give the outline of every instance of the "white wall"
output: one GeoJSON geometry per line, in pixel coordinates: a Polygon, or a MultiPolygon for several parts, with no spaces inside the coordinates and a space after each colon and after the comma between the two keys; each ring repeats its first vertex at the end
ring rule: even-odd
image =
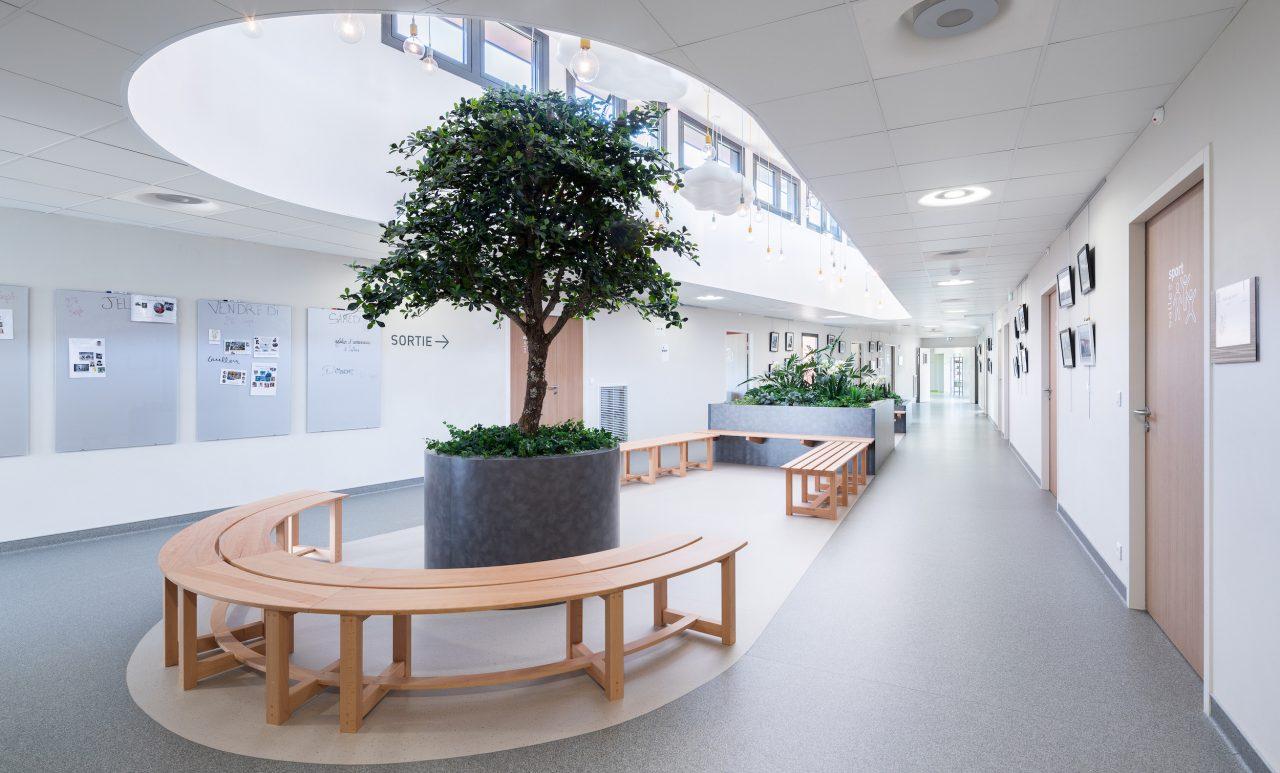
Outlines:
{"type": "MultiPolygon", "coordinates": [[[[1129,543],[1130,375],[1136,355],[1129,347],[1129,224],[1147,197],[1207,145],[1213,159],[1206,186],[1210,209],[1212,278],[1194,277],[1203,299],[1217,287],[1254,275],[1260,276],[1260,362],[1210,368],[1210,461],[1211,541],[1209,650],[1207,656],[1209,690],[1262,757],[1272,768],[1280,768],[1280,723],[1277,718],[1280,673],[1274,662],[1280,647],[1280,507],[1266,482],[1274,471],[1274,432],[1260,431],[1280,426],[1280,402],[1271,397],[1280,378],[1280,359],[1266,345],[1280,338],[1280,283],[1276,277],[1280,222],[1276,215],[1275,180],[1280,179],[1279,102],[1270,96],[1280,77],[1280,53],[1274,38],[1280,27],[1280,2],[1250,0],[1166,105],[1166,122],[1146,129],[1116,167],[1090,205],[1050,249],[1017,290],[1016,301],[1030,304],[1033,372],[1011,383],[1012,442],[1031,466],[1041,473],[1040,360],[1043,350],[1039,298],[1084,242],[1096,245],[1097,290],[1059,313],[1059,326],[1078,325],[1090,316],[1097,324],[1097,367],[1059,371],[1058,498],[1114,571],[1131,581],[1129,561],[1120,559],[1114,545],[1129,543]]],[[[1007,320],[1012,307],[1001,310],[998,321],[1007,320]]]]}

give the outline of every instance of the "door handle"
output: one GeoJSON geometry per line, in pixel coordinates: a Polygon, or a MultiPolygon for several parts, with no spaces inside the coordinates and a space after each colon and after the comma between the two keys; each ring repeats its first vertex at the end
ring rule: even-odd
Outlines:
{"type": "Polygon", "coordinates": [[[552,391],[553,395],[558,395],[558,391],[559,387],[558,385],[550,385],[550,390],[552,391]]]}
{"type": "Polygon", "coordinates": [[[1046,395],[1051,395],[1052,393],[1052,388],[1044,388],[1043,391],[1046,395]]]}
{"type": "Polygon", "coordinates": [[[1130,412],[1136,416],[1142,418],[1143,422],[1144,431],[1149,432],[1151,428],[1150,416],[1152,416],[1152,412],[1147,406],[1140,409],[1134,409],[1130,412]]]}

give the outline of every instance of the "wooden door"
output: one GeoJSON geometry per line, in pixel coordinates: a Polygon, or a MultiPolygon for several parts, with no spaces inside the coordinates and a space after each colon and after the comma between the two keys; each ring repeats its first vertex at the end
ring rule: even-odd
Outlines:
{"type": "Polygon", "coordinates": [[[1198,184],[1146,223],[1146,390],[1150,429],[1146,436],[1146,590],[1148,611],[1191,665],[1202,675],[1203,641],[1203,396],[1203,331],[1206,284],[1203,275],[1203,184],[1198,184]]]}
{"type": "MultiPolygon", "coordinates": [[[[559,423],[572,419],[583,419],[583,328],[581,319],[571,319],[551,343],[546,371],[548,389],[543,408],[542,421],[545,425],[559,423]]],[[[528,358],[527,343],[521,330],[511,324],[510,348],[511,356],[511,421],[515,422],[522,413],[527,380],[526,373],[528,358]]],[[[558,317],[549,317],[545,325],[549,328],[557,321],[558,317]]]]}
{"type": "Polygon", "coordinates": [[[1056,288],[1045,296],[1045,323],[1043,339],[1044,351],[1048,353],[1046,368],[1047,382],[1045,389],[1045,409],[1047,413],[1047,430],[1046,487],[1051,494],[1057,495],[1057,455],[1058,435],[1057,428],[1058,372],[1061,362],[1057,339],[1058,321],[1058,294],[1056,288]]]}

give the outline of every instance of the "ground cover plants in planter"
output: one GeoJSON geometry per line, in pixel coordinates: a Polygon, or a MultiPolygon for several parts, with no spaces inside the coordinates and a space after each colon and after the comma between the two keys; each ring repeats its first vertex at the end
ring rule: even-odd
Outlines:
{"type": "Polygon", "coordinates": [[[549,559],[618,546],[618,454],[615,440],[576,421],[545,428],[540,421],[547,392],[546,367],[551,344],[569,321],[627,309],[677,328],[681,324],[676,283],[652,256],[657,252],[696,260],[696,248],[685,227],[674,228],[662,191],[681,188],[681,177],[664,150],[635,143],[633,137],[656,129],[666,109],[646,103],[612,118],[601,117],[588,105],[559,93],[494,88],[477,97],[460,101],[434,126],[416,132],[390,148],[401,160],[392,173],[409,186],[382,235],[389,254],[371,266],[356,266],[357,286],[342,296],[374,326],[394,312],[417,317],[438,304],[493,314],[494,322],[513,325],[523,334],[529,355],[521,414],[512,426],[449,427],[449,439],[432,442],[425,455],[427,558],[428,566],[475,566],[549,559]]]}
{"type": "Polygon", "coordinates": [[[871,364],[857,365],[855,356],[840,358],[836,356],[840,343],[838,339],[803,356],[795,354],[789,356],[766,373],[748,379],[742,383],[751,385],[741,398],[734,401],[738,405],[770,405],[826,407],[866,407],[877,401],[885,399],[900,400],[899,396],[892,391],[887,383],[877,379],[871,364]]]}

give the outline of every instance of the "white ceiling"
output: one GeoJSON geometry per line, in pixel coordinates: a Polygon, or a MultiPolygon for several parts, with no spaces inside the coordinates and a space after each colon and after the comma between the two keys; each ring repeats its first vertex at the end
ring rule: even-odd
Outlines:
{"type": "MultiPolygon", "coordinates": [[[[1243,0],[1004,0],[1002,13],[984,29],[952,39],[920,39],[900,19],[912,0],[697,0],[542,0],[381,0],[379,10],[422,12],[428,8],[507,19],[578,33],[652,55],[700,78],[747,107],[837,217],[899,300],[921,324],[947,319],[946,308],[992,311],[1049,245],[1233,16],[1243,0]],[[929,189],[980,183],[994,192],[984,203],[940,212],[915,203],[929,189]],[[956,267],[975,283],[966,287],[936,287],[956,267]],[[938,252],[969,249],[958,258],[939,258],[938,252]]],[[[128,77],[148,53],[193,30],[256,14],[336,10],[315,0],[5,0],[0,3],[0,205],[271,243],[364,258],[378,256],[375,224],[290,204],[211,177],[169,155],[138,131],[123,104],[128,77]],[[158,187],[220,201],[219,211],[207,217],[182,216],[129,201],[138,190],[158,187]]]]}

